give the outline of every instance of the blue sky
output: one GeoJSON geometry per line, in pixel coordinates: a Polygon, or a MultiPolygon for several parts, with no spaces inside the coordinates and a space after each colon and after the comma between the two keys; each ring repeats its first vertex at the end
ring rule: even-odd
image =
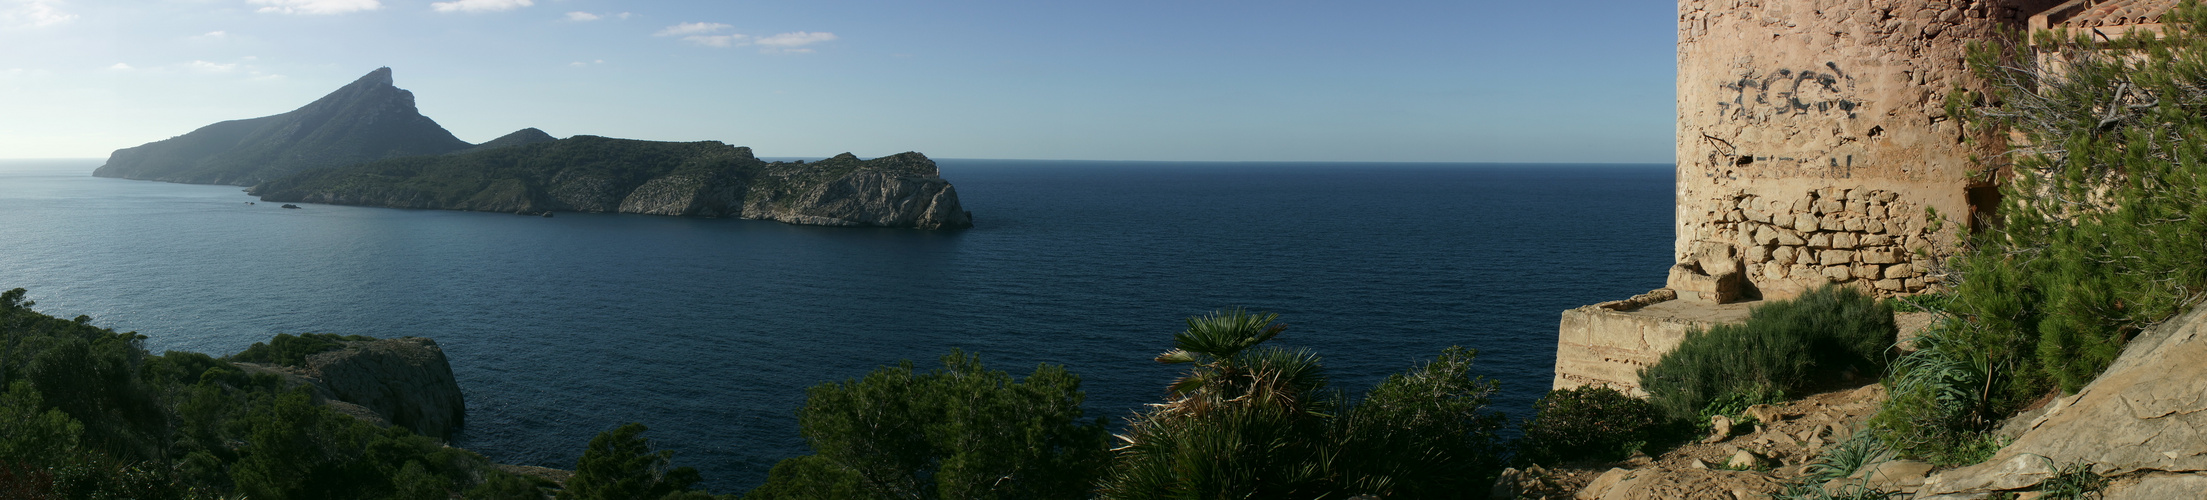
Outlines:
{"type": "Polygon", "coordinates": [[[1641,0],[1295,2],[1291,1],[981,1],[623,2],[592,0],[0,0],[0,158],[104,157],[113,150],[178,135],[212,122],[288,112],[380,66],[393,67],[397,86],[413,91],[422,111],[464,140],[480,142],[529,126],[563,137],[578,134],[675,141],[714,140],[753,147],[761,156],[824,156],[847,151],[870,157],[914,150],[941,158],[1276,161],[1671,162],[1673,148],[1675,5],[1641,0]]]}

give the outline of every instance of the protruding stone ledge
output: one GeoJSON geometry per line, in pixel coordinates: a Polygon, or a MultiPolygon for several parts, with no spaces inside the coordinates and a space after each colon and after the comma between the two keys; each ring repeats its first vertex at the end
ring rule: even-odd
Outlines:
{"type": "Polygon", "coordinates": [[[1600,303],[1564,311],[1560,320],[1553,390],[1590,385],[1606,385],[1636,396],[1644,396],[1638,385],[1638,370],[1654,363],[1680,343],[1688,331],[1744,321],[1757,301],[1716,304],[1698,301],[1675,300],[1679,295],[1670,289],[1659,289],[1630,299],[1600,303]]]}

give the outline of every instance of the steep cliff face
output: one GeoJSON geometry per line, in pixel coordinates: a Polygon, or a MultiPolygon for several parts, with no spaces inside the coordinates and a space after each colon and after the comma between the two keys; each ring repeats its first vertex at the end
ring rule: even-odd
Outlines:
{"type": "Polygon", "coordinates": [[[938,166],[917,152],[909,152],[867,161],[847,153],[809,165],[776,162],[764,176],[774,181],[761,183],[744,206],[742,217],[811,225],[909,227],[933,229],[971,227],[971,216],[959,203],[954,187],[941,177],[938,166]]]}
{"type": "Polygon", "coordinates": [[[415,337],[374,340],[345,341],[343,348],[310,355],[300,367],[243,363],[237,365],[252,371],[278,374],[293,382],[312,385],[322,400],[333,409],[380,424],[398,425],[423,435],[445,439],[464,422],[466,406],[442,348],[432,339],[415,337]]]}
{"type": "Polygon", "coordinates": [[[381,68],[303,107],[279,115],[215,123],[184,135],[114,152],[108,162],[94,172],[94,176],[190,183],[250,185],[304,171],[396,157],[446,153],[471,147],[419,112],[411,92],[393,86],[390,68],[381,68]]]}
{"type": "Polygon", "coordinates": [[[267,201],[530,213],[561,211],[766,219],[795,224],[950,229],[969,227],[972,219],[959,203],[955,191],[933,162],[917,152],[864,160],[848,153],[815,163],[760,161],[748,149],[715,142],[674,143],[578,136],[561,140],[443,156],[403,158],[306,173],[253,186],[249,192],[267,201]]]}

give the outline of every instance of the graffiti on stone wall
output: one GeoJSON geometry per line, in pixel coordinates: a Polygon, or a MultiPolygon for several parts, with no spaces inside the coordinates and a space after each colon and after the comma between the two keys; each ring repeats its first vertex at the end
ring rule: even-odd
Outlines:
{"type": "MultiPolygon", "coordinates": [[[[1721,116],[1728,121],[1740,122],[1748,126],[1762,126],[1775,119],[1806,118],[1855,119],[1865,105],[1856,95],[1856,80],[1835,63],[1826,62],[1822,68],[1808,69],[1785,68],[1764,72],[1754,72],[1720,85],[1724,97],[1717,101],[1721,116]]],[[[1743,172],[1757,172],[1763,175],[1782,172],[1784,176],[1806,176],[1838,179],[1851,178],[1858,164],[1865,160],[1857,155],[1832,151],[1796,151],[1791,154],[1744,150],[1723,139],[1703,133],[1701,138],[1712,146],[1707,177],[1737,180],[1743,172]]],[[[1873,126],[1868,137],[1874,138],[1881,131],[1873,126]]]]}
{"type": "Polygon", "coordinates": [[[1758,76],[1752,72],[1741,78],[1721,85],[1731,98],[1717,102],[1728,119],[1743,119],[1760,120],[1778,116],[1814,114],[1827,115],[1838,113],[1852,119],[1862,103],[1849,97],[1854,91],[1855,81],[1835,64],[1827,61],[1824,68],[1811,70],[1781,69],[1758,76]]]}

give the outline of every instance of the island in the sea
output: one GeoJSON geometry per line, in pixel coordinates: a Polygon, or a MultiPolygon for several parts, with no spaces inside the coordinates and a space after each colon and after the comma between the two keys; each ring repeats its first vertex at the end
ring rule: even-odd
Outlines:
{"type": "Polygon", "coordinates": [[[411,93],[393,86],[390,68],[381,68],[297,110],[267,117],[220,122],[174,138],[116,151],[95,176],[188,183],[250,186],[249,193],[268,201],[545,214],[556,211],[604,212],[775,220],[791,224],[949,229],[971,227],[971,218],[933,161],[914,151],[865,161],[847,153],[817,162],[768,162],[755,158],[749,149],[713,141],[684,143],[619,139],[582,135],[560,140],[536,128],[527,128],[478,145],[460,140],[417,110],[411,93]]]}

